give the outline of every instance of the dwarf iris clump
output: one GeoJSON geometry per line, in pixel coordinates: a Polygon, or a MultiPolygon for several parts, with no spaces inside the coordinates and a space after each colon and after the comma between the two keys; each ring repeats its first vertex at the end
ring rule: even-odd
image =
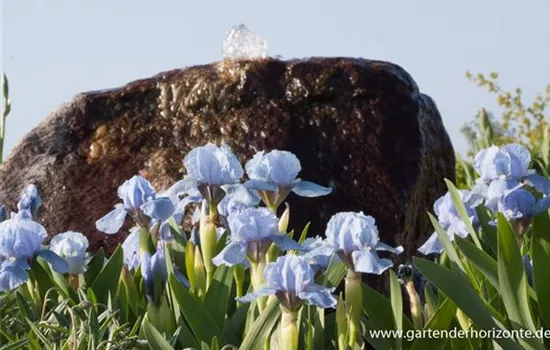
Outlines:
{"type": "Polygon", "coordinates": [[[54,270],[60,273],[67,273],[69,269],[68,263],[58,255],[50,250],[42,247],[43,243],[47,237],[47,233],[44,227],[30,218],[30,214],[26,210],[15,215],[11,218],[0,223],[0,256],[3,260],[0,270],[0,291],[10,290],[15,288],[27,281],[30,264],[35,257],[40,257],[49,262],[54,270]]]}
{"type": "MultiPolygon", "coordinates": [[[[416,349],[426,347],[430,339],[374,338],[373,330],[449,330],[454,326],[462,329],[535,330],[550,319],[546,268],[550,263],[547,247],[550,218],[547,211],[550,200],[545,179],[532,172],[525,150],[516,145],[487,149],[476,160],[480,178],[473,189],[458,190],[447,181],[448,192],[433,204],[436,217],[431,217],[436,232],[418,249],[423,254],[436,253],[435,262],[414,257],[411,265],[400,265],[396,276],[390,254],[401,254],[404,248],[383,243],[380,239],[397,233],[379,231],[374,218],[362,212],[336,212],[326,224],[325,236],[310,237],[309,227],[292,227],[290,204],[284,202],[290,192],[306,197],[330,194],[330,189],[296,178],[302,167],[294,154],[284,151],[259,152],[245,165],[247,178],[235,154],[225,145],[206,144],[191,151],[183,160],[187,173],[181,181],[158,193],[144,177],[136,176],[123,183],[117,191],[122,202],[97,222],[97,228],[110,234],[121,231],[128,216],[136,223],[120,247],[87,257],[88,242],[83,234],[69,231],[52,237],[49,250],[42,245],[47,241],[46,230],[36,220],[41,201],[35,186],[28,186],[19,202],[17,213],[0,212],[0,342],[20,341],[23,346],[40,342],[67,349],[74,343],[89,347],[138,348],[140,344],[152,348],[201,348],[220,349],[232,344],[243,349],[344,349],[361,347],[364,340],[376,348],[416,349]],[[389,300],[385,295],[386,289],[377,291],[363,281],[363,274],[383,275],[380,282],[389,282],[389,300]],[[15,316],[6,316],[6,309],[25,314],[25,323],[15,316]],[[184,219],[189,204],[194,205],[191,218],[184,219]],[[344,284],[345,289],[337,299],[332,293],[344,284]],[[404,305],[410,305],[410,313],[402,313],[404,305]],[[403,305],[403,295],[410,300],[403,305]]],[[[520,336],[513,339],[475,339],[474,347],[491,348],[495,341],[502,348],[544,348],[540,340],[520,336]]],[[[460,348],[466,343],[437,340],[437,347],[460,348]]]]}

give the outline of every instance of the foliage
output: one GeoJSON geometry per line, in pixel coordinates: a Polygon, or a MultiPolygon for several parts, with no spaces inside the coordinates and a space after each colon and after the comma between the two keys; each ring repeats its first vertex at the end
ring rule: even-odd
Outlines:
{"type": "MultiPolygon", "coordinates": [[[[101,250],[87,259],[85,273],[63,274],[56,272],[48,262],[40,258],[31,259],[28,281],[0,295],[0,349],[170,349],[174,348],[215,349],[314,349],[359,348],[365,342],[378,349],[470,348],[543,349],[550,344],[539,335],[550,325],[550,287],[547,267],[550,263],[550,217],[547,209],[532,218],[524,216],[520,221],[484,206],[460,192],[447,180],[449,194],[438,201],[436,216],[430,215],[436,232],[434,238],[442,244],[441,255],[434,261],[415,257],[413,266],[400,266],[397,274],[390,267],[391,261],[373,254],[377,249],[399,253],[402,248],[389,247],[378,241],[374,219],[361,213],[341,213],[334,216],[327,228],[327,240],[317,239],[306,246],[307,226],[300,235],[287,231],[289,207],[277,218],[276,203],[283,203],[287,193],[283,187],[271,186],[277,179],[268,176],[253,184],[272,209],[254,209],[254,205],[220,207],[219,184],[198,184],[185,178],[187,195],[170,197],[179,203],[200,189],[198,230],[210,230],[213,222],[227,230],[222,235],[204,236],[217,241],[212,245],[213,269],[210,278],[203,259],[201,239],[184,231],[176,219],[178,205],[167,220],[161,212],[171,205],[165,200],[178,191],[156,193],[144,179],[134,178],[120,187],[119,194],[124,203],[114,209],[125,208],[138,226],[136,241],[130,238],[107,259],[101,250]],[[360,281],[360,272],[384,274],[390,295],[386,296],[360,281]],[[247,250],[247,257],[234,264],[228,247],[258,248],[257,234],[271,242],[267,250],[247,250]],[[345,283],[345,297],[333,298],[325,287],[333,288],[345,283]],[[146,265],[158,253],[163,265],[146,265]],[[147,255],[153,245],[157,240],[157,251],[152,255],[147,255]],[[464,332],[462,338],[450,337],[451,332],[464,332]],[[273,234],[278,231],[284,232],[284,238],[273,234]],[[257,274],[263,265],[265,274],[257,274]],[[435,332],[447,332],[438,337],[435,332]]],[[[79,261],[83,245],[80,235],[69,233],[57,240],[57,252],[73,265],[79,261]]],[[[0,238],[19,216],[28,221],[40,202],[35,191],[27,190],[19,204],[20,212],[0,225],[0,238]]],[[[507,175],[510,180],[527,181],[529,171],[510,167],[507,175]]],[[[502,164],[500,158],[522,149],[504,148],[487,161],[502,164]]],[[[224,196],[243,199],[243,193],[233,187],[223,187],[224,196]]],[[[324,195],[328,190],[312,183],[300,186],[299,193],[314,189],[324,195]]],[[[211,148],[204,157],[216,154],[225,165],[226,150],[211,148]]],[[[269,165],[290,171],[285,155],[269,165]]],[[[0,269],[0,288],[4,289],[9,271],[0,269]]],[[[482,173],[482,178],[493,183],[501,178],[482,173]]],[[[1,254],[6,243],[0,239],[0,254],[5,263],[12,260],[1,254]]],[[[291,172],[286,181],[291,187],[296,174],[291,172]]],[[[97,225],[111,229],[106,220],[101,219],[97,225]]],[[[210,175],[217,173],[209,168],[198,171],[210,175]]]]}

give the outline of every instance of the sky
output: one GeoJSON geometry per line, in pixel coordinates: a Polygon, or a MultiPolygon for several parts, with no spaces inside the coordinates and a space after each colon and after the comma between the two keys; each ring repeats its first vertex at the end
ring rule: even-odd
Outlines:
{"type": "Polygon", "coordinates": [[[317,56],[346,56],[389,61],[398,64],[411,74],[422,92],[434,97],[456,150],[462,153],[468,149],[459,129],[462,125],[471,120],[482,106],[498,112],[495,97],[466,79],[464,75],[467,70],[476,73],[499,72],[501,85],[509,89],[521,86],[528,101],[550,82],[550,2],[546,0],[463,0],[459,1],[419,0],[399,0],[325,1],[321,0],[233,1],[170,1],[110,0],[78,1],[0,0],[0,27],[1,70],[9,77],[12,108],[7,124],[6,153],[50,112],[79,92],[115,87],[168,70],[217,61],[221,58],[222,43],[228,30],[241,22],[267,40],[269,54],[287,59],[317,56]]]}

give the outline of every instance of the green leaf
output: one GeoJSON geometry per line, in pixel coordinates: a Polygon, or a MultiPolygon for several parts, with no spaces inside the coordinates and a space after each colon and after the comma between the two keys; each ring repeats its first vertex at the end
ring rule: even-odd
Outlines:
{"type": "Polygon", "coordinates": [[[345,277],[347,270],[346,265],[340,260],[333,257],[330,262],[328,267],[319,284],[326,286],[331,287],[337,287],[345,277]]]}
{"type": "Polygon", "coordinates": [[[23,318],[27,318],[32,321],[36,321],[36,316],[29,306],[28,303],[21,294],[21,293],[16,291],[15,293],[17,305],[18,305],[18,310],[20,314],[23,318]]]}
{"type": "Polygon", "coordinates": [[[198,340],[211,339],[216,335],[223,344],[227,344],[228,342],[222,330],[213,318],[209,311],[204,308],[189,292],[186,288],[181,285],[172,273],[169,277],[170,286],[173,292],[173,297],[177,302],[188,324],[198,340]]]}
{"type": "Polygon", "coordinates": [[[185,323],[183,319],[180,320],[179,326],[178,341],[181,347],[185,348],[189,347],[191,348],[195,348],[195,349],[199,347],[199,344],[191,331],[185,323]]]}
{"type": "Polygon", "coordinates": [[[426,305],[428,308],[429,314],[432,316],[439,307],[439,298],[437,297],[429,284],[424,285],[424,292],[426,301],[426,305]]]}
{"type": "Polygon", "coordinates": [[[155,327],[145,318],[142,325],[144,333],[148,343],[149,347],[154,350],[173,350],[173,347],[169,343],[155,327]]]}
{"type": "Polygon", "coordinates": [[[29,343],[29,339],[28,338],[24,338],[17,341],[3,345],[4,346],[0,347],[0,350],[10,350],[23,349],[25,348],[23,347],[29,343]]]}
{"type": "Polygon", "coordinates": [[[541,145],[541,149],[540,151],[541,157],[544,163],[544,167],[548,169],[549,167],[550,169],[550,127],[546,126],[543,133],[543,139],[541,145]]]}
{"type": "Polygon", "coordinates": [[[523,261],[517,239],[505,217],[500,213],[498,213],[498,277],[501,295],[508,315],[515,328],[526,328],[535,331],[535,326],[530,314],[528,297],[527,292],[527,279],[524,268],[523,261]]]}
{"type": "Polygon", "coordinates": [[[214,337],[212,340],[210,348],[212,350],[220,350],[220,347],[219,342],[217,338],[218,337],[214,337]]]}
{"type": "Polygon", "coordinates": [[[550,253],[550,218],[547,211],[534,217],[533,224],[533,231],[531,243],[533,266],[533,273],[534,287],[536,291],[541,316],[547,326],[550,326],[550,253]]]}
{"type": "Polygon", "coordinates": [[[103,267],[105,258],[105,255],[102,247],[97,252],[92,258],[87,265],[87,269],[84,275],[84,279],[87,286],[91,286],[97,277],[97,276],[103,267]]]}
{"type": "Polygon", "coordinates": [[[451,195],[451,197],[459,215],[469,232],[477,247],[482,249],[482,247],[478,237],[477,233],[473,227],[466,209],[461,199],[460,194],[452,182],[445,178],[445,182],[451,195]]]}
{"type": "MultiPolygon", "coordinates": [[[[391,330],[395,329],[394,313],[391,302],[387,298],[371,287],[364,283],[362,283],[363,301],[363,312],[368,316],[378,329],[387,330],[391,330]]],[[[408,317],[402,316],[402,329],[415,329],[408,317]]]]}
{"type": "Polygon", "coordinates": [[[116,296],[119,284],[119,280],[123,264],[123,253],[122,246],[119,245],[113,254],[101,270],[92,284],[91,288],[94,292],[98,302],[103,303],[107,302],[109,295],[114,299],[116,296]]]}
{"type": "Polygon", "coordinates": [[[253,323],[242,342],[239,349],[244,350],[263,350],[265,346],[265,341],[279,320],[281,313],[278,300],[273,302],[269,302],[258,318],[253,323]]]}
{"type": "Polygon", "coordinates": [[[32,331],[38,338],[46,347],[47,348],[51,348],[52,346],[52,344],[46,335],[43,334],[35,324],[28,319],[25,319],[27,323],[30,327],[32,331]]]}
{"type": "MultiPolygon", "coordinates": [[[[465,277],[438,264],[424,259],[413,257],[414,266],[428,279],[433,283],[454,302],[456,306],[462,310],[466,315],[482,329],[488,330],[497,329],[501,329],[495,320],[494,316],[477,293],[469,283],[465,277]]],[[[522,349],[512,339],[502,338],[496,341],[505,349],[522,349]]]]}
{"type": "Polygon", "coordinates": [[[499,288],[498,277],[498,271],[497,262],[489,255],[482,250],[479,249],[473,244],[467,240],[457,236],[455,237],[455,241],[457,245],[460,250],[468,260],[471,263],[482,273],[493,286],[497,289],[499,288]]]}
{"type": "Polygon", "coordinates": [[[248,311],[252,303],[243,303],[233,314],[230,319],[228,323],[226,323],[226,327],[233,331],[232,332],[236,334],[240,337],[244,331],[247,319],[248,311]]]}
{"type": "Polygon", "coordinates": [[[375,348],[373,349],[382,350],[392,350],[392,345],[391,347],[387,337],[382,337],[378,331],[382,331],[370,320],[366,318],[363,322],[366,328],[366,332],[364,332],[363,336],[367,341],[370,344],[375,348]]]}
{"type": "MultiPolygon", "coordinates": [[[[434,315],[430,319],[423,329],[425,330],[449,330],[457,309],[455,304],[448,297],[441,305],[434,315]]],[[[414,342],[411,348],[413,350],[436,349],[443,349],[447,341],[446,337],[424,337],[422,338],[417,338],[414,342]]]]}
{"type": "MultiPolygon", "coordinates": [[[[402,293],[400,284],[397,276],[394,271],[390,269],[389,271],[390,277],[390,294],[391,304],[393,313],[395,328],[396,330],[401,331],[403,330],[403,308],[402,293]]],[[[396,348],[401,350],[402,346],[402,338],[397,336],[396,343],[396,348]]]]}
{"type": "Polygon", "coordinates": [[[220,328],[222,328],[229,303],[229,298],[233,280],[233,268],[222,265],[216,269],[212,282],[207,292],[203,303],[204,307],[211,315],[220,328]]]}
{"type": "Polygon", "coordinates": [[[40,294],[40,298],[44,299],[46,292],[50,289],[55,287],[55,283],[54,283],[50,272],[48,267],[48,263],[42,260],[42,264],[38,259],[34,259],[31,264],[31,269],[30,274],[36,281],[38,285],[38,290],[40,294]]]}
{"type": "Polygon", "coordinates": [[[307,237],[307,236],[311,222],[308,222],[303,229],[299,238],[298,243],[303,243],[303,242],[307,237]]]}
{"type": "Polygon", "coordinates": [[[441,243],[450,260],[464,272],[466,271],[459,256],[449,237],[441,225],[440,225],[438,220],[430,213],[428,213],[429,218],[435,230],[439,240],[441,243]]]}
{"type": "Polygon", "coordinates": [[[486,207],[482,205],[480,205],[475,208],[480,223],[481,229],[481,237],[484,242],[490,249],[493,257],[496,257],[498,252],[498,245],[497,230],[495,226],[488,224],[492,220],[490,217],[486,207]]]}

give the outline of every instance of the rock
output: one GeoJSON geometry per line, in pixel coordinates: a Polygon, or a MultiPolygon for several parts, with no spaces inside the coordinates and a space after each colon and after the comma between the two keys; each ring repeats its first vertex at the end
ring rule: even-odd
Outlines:
{"type": "Polygon", "coordinates": [[[72,230],[84,232],[89,239],[92,251],[102,246],[111,250],[125,235],[105,235],[95,230],[94,222],[110,210],[117,201],[116,189],[125,180],[138,173],[150,179],[158,191],[184,176],[182,159],[193,147],[210,142],[227,142],[244,163],[258,150],[284,149],[294,152],[302,162],[301,178],[335,188],[330,196],[304,200],[290,194],[291,226],[300,231],[307,221],[312,220],[310,235],[324,235],[325,225],[331,215],[339,211],[363,211],[375,217],[384,243],[405,246],[405,258],[410,257],[432,231],[426,214],[435,200],[446,191],[443,178],[454,179],[454,151],[433,100],[421,93],[412,78],[399,66],[386,62],[344,58],[313,58],[304,60],[281,61],[274,59],[247,61],[227,61],[165,72],[148,79],[138,80],[120,88],[79,94],[70,102],[61,106],[23,138],[0,168],[0,203],[6,203],[13,211],[20,193],[28,183],[36,183],[44,200],[39,219],[51,234],[72,230]]]}

